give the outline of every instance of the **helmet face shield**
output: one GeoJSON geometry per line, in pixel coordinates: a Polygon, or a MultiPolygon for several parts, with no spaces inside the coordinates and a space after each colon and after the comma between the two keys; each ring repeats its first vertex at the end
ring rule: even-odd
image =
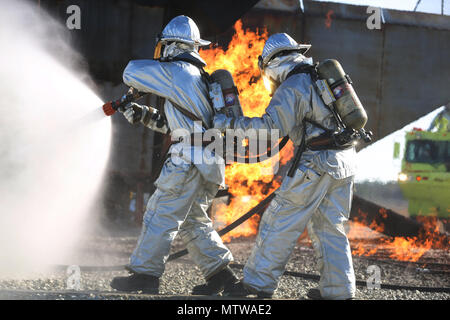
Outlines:
{"type": "Polygon", "coordinates": [[[162,41],[161,41],[157,42],[157,43],[155,47],[153,59],[158,60],[161,58],[161,54],[163,50],[162,51],[163,47],[162,49],[163,46],[162,41]]]}
{"type": "Polygon", "coordinates": [[[154,51],[153,59],[158,60],[160,59],[162,54],[164,45],[162,39],[162,34],[160,33],[156,36],[155,43],[156,43],[154,51]]]}
{"type": "Polygon", "coordinates": [[[280,86],[280,83],[272,78],[264,72],[264,69],[261,70],[261,76],[265,87],[271,97],[272,97],[277,88],[280,86]]]}
{"type": "Polygon", "coordinates": [[[271,77],[264,71],[270,61],[269,62],[265,64],[261,55],[259,56],[258,57],[258,67],[265,87],[271,97],[272,97],[277,88],[280,86],[280,83],[271,77]]]}

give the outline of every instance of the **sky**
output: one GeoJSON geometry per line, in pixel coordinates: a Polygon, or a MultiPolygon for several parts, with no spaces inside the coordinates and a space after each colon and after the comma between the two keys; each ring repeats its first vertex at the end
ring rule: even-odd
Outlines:
{"type": "MultiPolygon", "coordinates": [[[[379,7],[391,9],[412,11],[414,8],[418,0],[317,0],[315,1],[337,2],[341,3],[359,5],[379,7]]],[[[441,0],[421,0],[419,5],[416,11],[421,12],[433,13],[437,14],[441,14],[441,0]]],[[[444,0],[444,14],[450,15],[450,0],[444,0]]]]}

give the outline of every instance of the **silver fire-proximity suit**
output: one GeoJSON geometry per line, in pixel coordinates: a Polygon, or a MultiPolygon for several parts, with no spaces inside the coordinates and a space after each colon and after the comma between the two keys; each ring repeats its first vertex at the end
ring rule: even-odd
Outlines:
{"type": "MultiPolygon", "coordinates": [[[[298,238],[307,226],[318,261],[318,267],[321,275],[319,287],[322,297],[328,299],[344,299],[353,298],[355,291],[355,280],[350,247],[343,224],[349,218],[352,196],[353,176],[355,172],[355,151],[352,147],[344,150],[327,150],[317,151],[305,150],[293,177],[286,176],[272,201],[262,217],[255,245],[244,269],[243,284],[250,289],[271,295],[275,290],[298,238]]],[[[332,114],[315,91],[310,75],[306,73],[295,74],[286,79],[290,71],[299,63],[312,63],[311,59],[302,55],[298,49],[302,46],[286,34],[275,34],[267,39],[262,55],[265,64],[264,73],[279,84],[262,118],[241,117],[233,119],[220,115],[215,117],[214,126],[222,130],[229,129],[255,129],[280,130],[280,136],[289,135],[295,146],[299,146],[302,140],[304,119],[308,118],[329,129],[336,129],[336,123],[332,114]],[[285,50],[294,51],[271,59],[275,54],[285,50]]],[[[324,131],[306,122],[306,141],[321,134],[324,131]]]]}
{"type": "MultiPolygon", "coordinates": [[[[212,226],[212,223],[206,212],[217,192],[220,185],[224,185],[224,164],[216,163],[208,164],[202,163],[194,164],[192,158],[194,154],[202,155],[204,151],[202,147],[189,144],[183,147],[184,154],[179,154],[179,150],[165,161],[161,172],[155,183],[156,190],[149,200],[143,220],[142,231],[136,247],[130,259],[129,269],[137,273],[160,277],[164,270],[171,244],[178,233],[188,249],[190,256],[199,267],[206,280],[232,262],[232,255],[212,226]]],[[[185,61],[177,61],[176,57],[182,54],[189,59],[206,66],[198,54],[197,46],[210,44],[200,38],[198,28],[192,20],[185,16],[179,16],[171,21],[162,32],[162,39],[168,42],[162,54],[163,61],[153,60],[140,60],[130,61],[123,73],[123,79],[125,84],[142,92],[147,92],[165,98],[164,111],[171,133],[181,128],[194,133],[194,121],[175,108],[174,103],[191,112],[208,124],[212,123],[213,111],[209,103],[207,86],[202,79],[198,66],[185,61]]],[[[173,153],[180,143],[171,146],[169,153],[173,153]]],[[[196,130],[206,130],[196,123],[196,130]]]]}

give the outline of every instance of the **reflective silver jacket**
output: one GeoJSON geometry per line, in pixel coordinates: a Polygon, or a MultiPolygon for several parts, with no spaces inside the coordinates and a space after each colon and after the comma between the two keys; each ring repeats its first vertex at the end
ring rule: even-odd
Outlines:
{"type": "MultiPolygon", "coordinates": [[[[164,106],[164,110],[168,123],[169,128],[173,132],[177,129],[184,129],[192,133],[194,132],[194,124],[196,132],[203,131],[200,125],[197,125],[189,118],[176,109],[171,102],[173,102],[184,108],[203,120],[204,123],[210,125],[213,117],[213,111],[208,99],[208,91],[206,85],[202,79],[199,69],[190,63],[182,61],[161,62],[156,60],[134,60],[129,62],[123,73],[123,80],[125,84],[142,92],[147,92],[157,95],[166,99],[164,106]]],[[[207,164],[202,162],[195,164],[206,180],[220,185],[224,185],[224,164],[207,164]]],[[[182,150],[190,152],[184,152],[182,156],[183,160],[187,162],[193,163],[193,158],[198,159],[202,159],[203,155],[203,148],[199,147],[184,146],[182,150]]],[[[171,146],[171,152],[175,146],[171,146]]]]}
{"type": "MultiPolygon", "coordinates": [[[[300,146],[303,134],[303,120],[307,118],[316,122],[329,129],[336,129],[336,123],[331,112],[325,105],[314,89],[310,75],[302,73],[293,75],[284,80],[286,76],[295,65],[294,63],[288,63],[283,72],[283,76],[281,84],[274,94],[269,105],[266,109],[266,113],[260,118],[256,117],[254,118],[242,117],[235,119],[233,127],[247,130],[251,128],[258,129],[276,129],[280,130],[280,136],[284,136],[288,135],[295,145],[300,146]]],[[[354,175],[356,171],[355,148],[350,148],[345,150],[332,150],[312,151],[307,149],[302,156],[302,162],[309,161],[313,163],[336,179],[342,179],[354,175]]],[[[323,130],[316,127],[306,122],[306,141],[323,133],[323,130]]]]}

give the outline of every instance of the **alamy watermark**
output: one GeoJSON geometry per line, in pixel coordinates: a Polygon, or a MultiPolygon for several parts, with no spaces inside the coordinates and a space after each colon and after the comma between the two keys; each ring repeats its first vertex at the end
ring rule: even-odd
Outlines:
{"type": "Polygon", "coordinates": [[[381,288],[381,268],[377,265],[369,265],[366,270],[369,275],[369,276],[366,281],[367,288],[370,290],[376,290],[381,288]]]}
{"type": "MultiPolygon", "coordinates": [[[[384,19],[382,9],[383,8],[368,6],[366,12],[369,16],[366,21],[366,25],[369,30],[380,30],[384,19]]],[[[69,5],[66,10],[66,13],[69,15],[66,20],[66,25],[69,30],[81,30],[81,8],[77,5],[69,5]]],[[[331,20],[331,15],[334,13],[331,9],[327,14],[327,18],[326,23],[327,28],[330,28],[332,19],[331,20]]]]}
{"type": "Polygon", "coordinates": [[[81,28],[81,10],[79,6],[77,5],[71,5],[67,7],[66,12],[69,16],[66,20],[66,25],[69,30],[73,30],[75,29],[80,30],[81,28]]]}
{"type": "Polygon", "coordinates": [[[369,6],[366,11],[367,14],[370,14],[366,21],[366,25],[369,30],[380,30],[381,28],[382,22],[384,22],[383,16],[382,9],[378,7],[373,7],[369,6]]]}
{"type": "Polygon", "coordinates": [[[69,290],[82,290],[81,279],[81,270],[79,266],[77,265],[72,265],[68,267],[66,271],[66,275],[68,276],[66,280],[66,289],[69,290]]]}

